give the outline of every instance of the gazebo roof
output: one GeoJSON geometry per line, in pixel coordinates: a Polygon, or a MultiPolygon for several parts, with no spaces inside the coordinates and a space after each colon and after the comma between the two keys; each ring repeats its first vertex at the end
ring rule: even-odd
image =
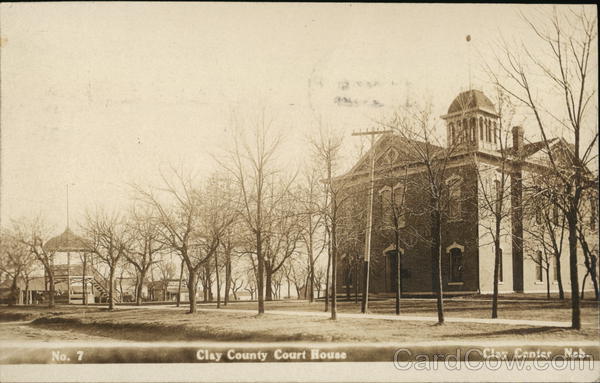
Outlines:
{"type": "Polygon", "coordinates": [[[76,235],[67,227],[63,233],[58,236],[54,237],[47,241],[44,247],[47,251],[62,252],[78,252],[89,251],[89,249],[84,240],[84,239],[76,235]]]}

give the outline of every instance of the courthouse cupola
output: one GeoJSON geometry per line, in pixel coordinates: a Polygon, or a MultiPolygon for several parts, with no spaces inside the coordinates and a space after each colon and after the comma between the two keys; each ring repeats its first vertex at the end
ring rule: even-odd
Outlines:
{"type": "Polygon", "coordinates": [[[447,141],[448,147],[457,147],[468,148],[477,150],[479,149],[498,150],[500,146],[500,137],[502,136],[499,127],[499,117],[491,100],[481,90],[471,90],[460,93],[452,102],[446,115],[440,117],[446,121],[447,129],[447,141]]]}

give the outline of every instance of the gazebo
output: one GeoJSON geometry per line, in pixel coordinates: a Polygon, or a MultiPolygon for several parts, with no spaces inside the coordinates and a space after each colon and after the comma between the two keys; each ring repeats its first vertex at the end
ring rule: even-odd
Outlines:
{"type": "MultiPolygon", "coordinates": [[[[85,304],[89,302],[94,302],[96,293],[101,297],[106,296],[107,286],[105,278],[93,267],[93,258],[89,256],[91,251],[85,240],[75,234],[67,227],[63,233],[48,240],[44,246],[45,250],[53,252],[52,263],[56,291],[61,294],[66,292],[66,296],[61,297],[69,304],[85,304]]],[[[60,295],[57,300],[62,300],[60,295]]]]}

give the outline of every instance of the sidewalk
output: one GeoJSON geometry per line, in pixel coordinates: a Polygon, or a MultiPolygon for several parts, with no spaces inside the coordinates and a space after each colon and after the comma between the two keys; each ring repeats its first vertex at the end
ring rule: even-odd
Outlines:
{"type": "MultiPolygon", "coordinates": [[[[445,317],[445,323],[463,323],[496,324],[521,325],[540,327],[562,327],[569,328],[572,324],[569,322],[536,320],[513,319],[471,318],[445,317]]],[[[341,313],[337,313],[338,318],[366,319],[385,320],[407,321],[430,322],[436,323],[438,321],[437,316],[393,315],[385,314],[341,313]]],[[[327,312],[315,311],[301,311],[279,310],[266,310],[265,314],[296,316],[318,317],[329,318],[331,314],[327,312]]],[[[239,309],[228,309],[204,308],[198,306],[197,311],[216,312],[232,312],[252,314],[256,314],[257,310],[239,309]]],[[[133,308],[162,309],[166,308],[181,309],[173,306],[160,306],[118,306],[121,308],[133,308]]]]}

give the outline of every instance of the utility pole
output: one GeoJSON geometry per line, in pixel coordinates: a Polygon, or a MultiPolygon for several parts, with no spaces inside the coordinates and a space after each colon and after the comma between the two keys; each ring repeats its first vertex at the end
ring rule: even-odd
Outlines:
{"type": "Polygon", "coordinates": [[[370,176],[369,199],[369,203],[365,241],[365,247],[363,269],[364,274],[363,279],[363,291],[361,311],[363,313],[367,313],[368,307],[369,276],[370,272],[369,267],[371,248],[371,238],[373,217],[374,181],[375,155],[374,148],[375,136],[383,134],[393,133],[393,130],[379,130],[374,129],[361,132],[356,132],[352,133],[352,136],[370,136],[370,176]]]}

